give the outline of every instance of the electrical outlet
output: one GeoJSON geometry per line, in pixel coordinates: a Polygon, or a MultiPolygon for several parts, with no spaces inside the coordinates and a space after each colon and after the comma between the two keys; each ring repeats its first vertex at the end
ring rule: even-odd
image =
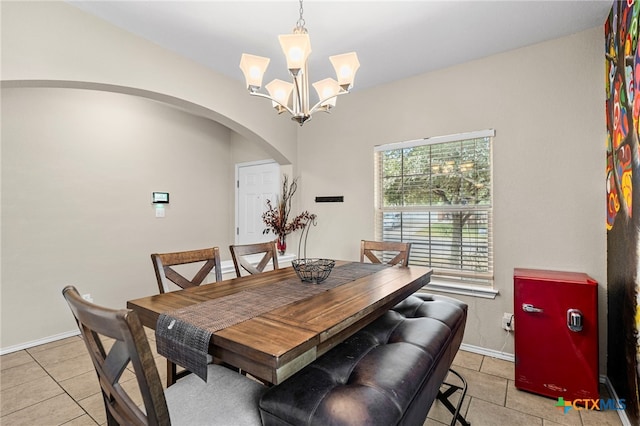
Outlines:
{"type": "Polygon", "coordinates": [[[514,331],[515,327],[514,326],[514,315],[511,313],[504,313],[502,319],[502,328],[507,331],[514,331]]]}
{"type": "Polygon", "coordinates": [[[91,295],[92,294],[85,294],[81,296],[83,297],[82,298],[87,301],[91,303],[93,303],[93,299],[91,295]]]}

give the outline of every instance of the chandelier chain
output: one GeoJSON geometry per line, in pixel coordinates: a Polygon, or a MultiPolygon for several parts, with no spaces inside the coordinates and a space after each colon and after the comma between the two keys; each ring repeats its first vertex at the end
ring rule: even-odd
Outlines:
{"type": "Polygon", "coordinates": [[[296,29],[299,30],[304,30],[299,32],[303,33],[306,33],[305,23],[306,23],[303,17],[303,0],[299,0],[300,7],[299,10],[299,18],[296,24],[296,29]]]}

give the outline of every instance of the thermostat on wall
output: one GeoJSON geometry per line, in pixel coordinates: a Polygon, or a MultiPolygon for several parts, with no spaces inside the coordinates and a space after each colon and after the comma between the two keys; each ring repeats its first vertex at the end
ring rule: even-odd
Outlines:
{"type": "Polygon", "coordinates": [[[152,203],[156,204],[160,204],[160,203],[164,204],[169,203],[169,193],[165,192],[153,192],[152,195],[152,203]]]}

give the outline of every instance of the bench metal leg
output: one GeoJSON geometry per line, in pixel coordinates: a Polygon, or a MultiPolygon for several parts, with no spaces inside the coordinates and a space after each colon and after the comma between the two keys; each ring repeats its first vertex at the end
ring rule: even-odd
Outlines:
{"type": "Polygon", "coordinates": [[[460,409],[467,391],[467,382],[461,375],[452,369],[448,370],[462,381],[462,387],[445,382],[442,383],[448,387],[444,392],[439,389],[437,398],[449,411],[453,416],[450,426],[455,426],[456,421],[459,421],[462,426],[470,426],[470,424],[460,413],[460,409]],[[449,397],[459,390],[463,391],[455,407],[453,405],[449,400],[449,397]]]}

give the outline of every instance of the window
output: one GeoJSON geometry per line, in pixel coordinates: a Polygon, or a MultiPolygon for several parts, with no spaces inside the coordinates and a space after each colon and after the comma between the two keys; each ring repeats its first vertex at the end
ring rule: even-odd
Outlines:
{"type": "Polygon", "coordinates": [[[494,130],[474,132],[385,145],[376,147],[376,238],[385,241],[412,242],[410,264],[427,266],[434,269],[433,278],[467,284],[491,285],[493,280],[492,227],[492,180],[491,153],[494,130]]]}

